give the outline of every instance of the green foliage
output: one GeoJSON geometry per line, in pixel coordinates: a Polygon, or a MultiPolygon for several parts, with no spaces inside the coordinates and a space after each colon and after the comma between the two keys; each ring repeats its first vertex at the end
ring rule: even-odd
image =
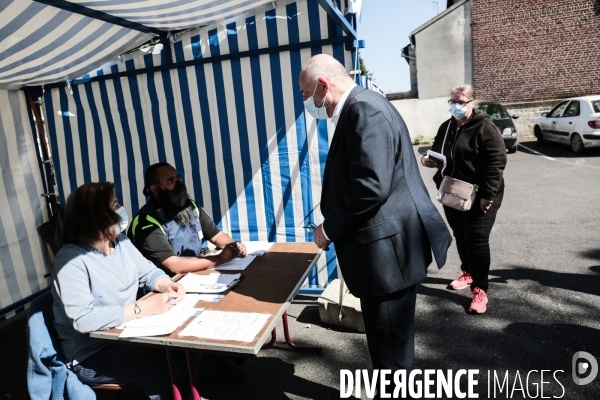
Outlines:
{"type": "Polygon", "coordinates": [[[433,144],[433,138],[424,136],[425,135],[420,135],[416,137],[413,142],[416,145],[422,145],[433,144]]]}
{"type": "Polygon", "coordinates": [[[361,74],[363,76],[371,76],[372,74],[373,73],[369,72],[361,55],[359,53],[359,62],[361,74]]]}

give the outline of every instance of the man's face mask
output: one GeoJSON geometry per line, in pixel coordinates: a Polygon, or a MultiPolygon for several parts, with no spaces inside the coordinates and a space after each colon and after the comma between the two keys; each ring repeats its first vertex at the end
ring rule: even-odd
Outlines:
{"type": "Polygon", "coordinates": [[[188,196],[187,189],[185,185],[181,180],[177,180],[175,187],[171,190],[167,190],[156,184],[159,188],[158,202],[166,209],[164,210],[171,215],[174,215],[184,208],[188,205],[188,196]]]}
{"type": "Polygon", "coordinates": [[[325,108],[326,102],[325,96],[323,99],[321,106],[317,106],[314,102],[314,94],[316,91],[317,86],[318,88],[318,83],[317,83],[313,92],[312,96],[305,101],[304,102],[305,107],[308,112],[312,116],[317,119],[328,119],[329,117],[325,108]]]}

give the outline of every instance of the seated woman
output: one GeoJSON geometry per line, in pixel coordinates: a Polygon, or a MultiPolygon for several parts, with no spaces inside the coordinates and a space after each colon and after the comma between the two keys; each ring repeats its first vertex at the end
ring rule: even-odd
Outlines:
{"type": "Polygon", "coordinates": [[[166,312],[185,297],[185,290],[182,285],[174,282],[162,271],[142,256],[123,233],[128,223],[128,217],[125,209],[119,205],[115,195],[115,184],[108,182],[84,184],[71,193],[67,201],[63,232],[64,247],[57,253],[52,270],[55,325],[63,352],[70,363],[70,367],[83,383],[94,384],[118,382],[143,386],[150,399],[171,399],[172,395],[167,358],[165,350],[110,342],[105,340],[90,338],[89,332],[115,327],[133,319],[166,312]],[[136,301],[138,287],[159,292],[142,300],[136,301]]]}

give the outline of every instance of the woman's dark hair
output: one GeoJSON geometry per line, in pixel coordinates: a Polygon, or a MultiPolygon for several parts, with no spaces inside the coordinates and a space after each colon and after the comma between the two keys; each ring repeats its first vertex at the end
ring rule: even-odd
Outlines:
{"type": "Polygon", "coordinates": [[[113,240],[116,236],[113,226],[120,223],[121,219],[117,213],[111,209],[110,204],[111,199],[115,192],[115,185],[111,182],[99,182],[97,183],[88,183],[81,186],[71,193],[67,200],[64,222],[62,233],[62,237],[65,244],[71,243],[75,244],[80,243],[85,243],[89,244],[101,240],[113,240]]]}

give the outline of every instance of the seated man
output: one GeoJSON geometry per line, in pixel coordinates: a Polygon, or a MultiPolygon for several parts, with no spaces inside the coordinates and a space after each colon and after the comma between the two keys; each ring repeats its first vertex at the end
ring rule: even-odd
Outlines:
{"type": "Polygon", "coordinates": [[[141,208],[133,220],[127,233],[131,241],[145,257],[170,274],[193,272],[213,267],[228,262],[237,257],[245,257],[246,249],[242,243],[236,242],[228,235],[220,231],[204,210],[188,197],[186,186],[181,180],[176,169],[167,163],[158,163],[150,166],[145,173],[144,194],[152,198],[141,208]],[[220,254],[202,257],[202,236],[222,250],[220,254]]]}

